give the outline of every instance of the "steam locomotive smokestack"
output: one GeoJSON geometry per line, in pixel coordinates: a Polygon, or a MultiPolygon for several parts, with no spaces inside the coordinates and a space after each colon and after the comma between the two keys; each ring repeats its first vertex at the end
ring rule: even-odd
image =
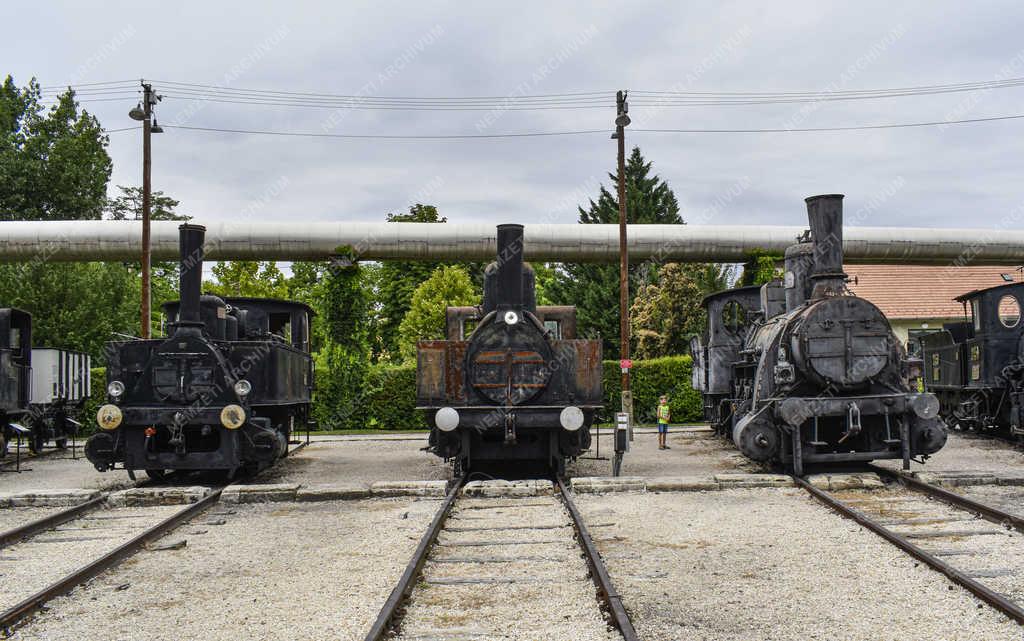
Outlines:
{"type": "Polygon", "coordinates": [[[845,285],[846,275],[843,271],[843,195],[819,195],[805,199],[814,249],[814,265],[811,272],[811,279],[813,283],[812,299],[841,293],[845,285]]]}
{"type": "Polygon", "coordinates": [[[523,303],[523,226],[518,224],[503,224],[497,226],[498,301],[505,306],[514,307],[521,307],[523,303]]]}
{"type": "Polygon", "coordinates": [[[202,273],[204,253],[203,248],[206,228],[200,225],[184,224],[179,227],[180,263],[180,276],[179,287],[180,305],[178,317],[179,323],[188,324],[201,324],[200,309],[200,301],[202,282],[202,273]]]}

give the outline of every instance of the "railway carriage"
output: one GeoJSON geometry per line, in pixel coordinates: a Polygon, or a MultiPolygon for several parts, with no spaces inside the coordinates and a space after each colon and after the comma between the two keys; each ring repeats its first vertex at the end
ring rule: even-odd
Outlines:
{"type": "Polygon", "coordinates": [[[312,309],[301,303],[259,298],[223,298],[201,294],[204,227],[186,224],[180,227],[181,272],[179,301],[163,306],[170,330],[166,338],[112,342],[107,373],[108,403],[99,408],[96,419],[101,430],[87,441],[86,455],[100,472],[122,466],[132,477],[137,469],[159,479],[172,470],[215,470],[231,476],[239,471],[255,472],[287,454],[290,434],[309,422],[314,370],[309,350],[309,325],[312,309]]]}
{"type": "Polygon", "coordinates": [[[913,457],[926,457],[943,447],[948,433],[938,417],[939,402],[934,395],[913,391],[908,380],[908,357],[882,312],[868,301],[848,293],[842,268],[842,195],[807,198],[810,232],[785,252],[785,281],[768,283],[759,288],[738,288],[709,296],[702,302],[709,316],[706,337],[693,341],[692,350],[696,359],[693,385],[703,393],[706,417],[719,432],[730,437],[745,456],[758,461],[779,461],[800,475],[806,463],[844,463],[901,457],[906,468],[913,457]]]}
{"type": "Polygon", "coordinates": [[[949,426],[967,430],[1000,432],[1019,438],[1024,436],[1024,331],[1021,318],[1021,310],[1024,303],[1024,283],[1012,283],[969,292],[956,298],[964,307],[965,321],[944,324],[943,330],[922,336],[921,341],[925,386],[940,399],[940,413],[949,426]]]}
{"type": "Polygon", "coordinates": [[[480,308],[454,307],[447,310],[446,340],[421,341],[417,347],[417,407],[425,411],[431,428],[429,447],[435,454],[453,462],[457,475],[470,470],[485,469],[511,475],[536,473],[535,467],[561,475],[567,459],[575,458],[591,446],[590,428],[603,400],[600,340],[577,339],[575,306],[536,306],[534,272],[523,260],[523,226],[499,224],[497,232],[498,259],[486,268],[483,303],[480,308]]]}

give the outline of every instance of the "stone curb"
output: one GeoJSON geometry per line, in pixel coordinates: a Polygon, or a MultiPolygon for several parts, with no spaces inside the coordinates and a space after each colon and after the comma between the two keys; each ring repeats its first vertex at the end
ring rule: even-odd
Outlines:
{"type": "Polygon", "coordinates": [[[97,490],[77,489],[52,490],[38,490],[23,492],[0,494],[0,507],[70,507],[78,505],[99,497],[102,493],[97,490]]]}
{"type": "Polygon", "coordinates": [[[262,485],[237,485],[226,488],[221,495],[221,502],[228,504],[267,503],[268,502],[288,502],[295,501],[300,484],[264,484],[262,485]]]}
{"type": "MultiPolygon", "coordinates": [[[[579,477],[571,480],[571,488],[575,493],[646,492],[676,492],[715,491],[732,489],[796,487],[791,476],[780,474],[757,474],[729,473],[711,476],[649,477],[579,477]]],[[[876,474],[857,474],[813,475],[807,479],[818,488],[831,490],[850,489],[879,489],[886,486],[876,474]]]]}
{"type": "Polygon", "coordinates": [[[334,484],[330,485],[303,486],[298,489],[294,500],[301,502],[317,502],[343,500],[358,500],[371,498],[373,495],[368,485],[350,484],[334,484]]]}
{"type": "Polygon", "coordinates": [[[448,482],[443,480],[435,481],[386,481],[371,483],[370,488],[371,496],[383,496],[388,497],[407,496],[446,497],[448,482]]]}
{"type": "Polygon", "coordinates": [[[130,507],[172,505],[185,505],[195,503],[202,499],[210,493],[210,489],[202,486],[189,486],[185,487],[174,487],[132,488],[110,493],[105,500],[110,507],[130,507]]]}
{"type": "Polygon", "coordinates": [[[549,496],[554,494],[554,486],[552,482],[543,480],[526,480],[516,481],[494,480],[471,481],[462,488],[461,495],[469,497],[526,497],[549,496]]]}

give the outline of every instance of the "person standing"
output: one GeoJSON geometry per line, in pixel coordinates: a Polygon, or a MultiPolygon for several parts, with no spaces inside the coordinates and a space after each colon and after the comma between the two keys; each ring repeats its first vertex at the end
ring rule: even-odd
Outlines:
{"type": "Polygon", "coordinates": [[[660,450],[670,449],[667,443],[668,424],[670,419],[670,409],[668,403],[667,395],[662,395],[659,400],[657,412],[659,447],[660,450]]]}

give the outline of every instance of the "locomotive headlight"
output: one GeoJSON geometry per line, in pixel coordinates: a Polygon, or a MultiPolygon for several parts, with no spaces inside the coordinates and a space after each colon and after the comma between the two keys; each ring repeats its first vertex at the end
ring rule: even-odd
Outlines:
{"type": "Polygon", "coordinates": [[[454,430],[459,426],[460,418],[458,411],[451,407],[443,407],[436,412],[434,421],[436,426],[441,430],[446,432],[450,432],[454,430]]]}
{"type": "Polygon", "coordinates": [[[118,428],[122,422],[123,418],[122,411],[116,405],[110,404],[105,404],[98,409],[96,417],[97,423],[103,430],[113,430],[118,428]]]}
{"type": "Polygon", "coordinates": [[[504,320],[506,324],[511,325],[518,323],[519,319],[518,314],[514,311],[507,311],[504,315],[504,320]]]}
{"type": "Polygon", "coordinates": [[[244,379],[239,379],[234,385],[234,390],[236,394],[239,398],[243,398],[249,395],[252,389],[252,386],[250,382],[244,379]]]}
{"type": "Polygon", "coordinates": [[[116,400],[122,397],[125,391],[125,386],[121,381],[115,380],[109,383],[107,387],[108,396],[116,400]]]}
{"type": "Polygon", "coordinates": [[[570,406],[563,409],[560,414],[560,423],[563,428],[569,431],[575,431],[580,429],[584,422],[584,414],[580,407],[570,406]]]}
{"type": "Polygon", "coordinates": [[[240,428],[245,422],[246,418],[245,411],[241,406],[235,404],[231,404],[224,407],[221,412],[220,417],[221,422],[224,427],[230,430],[234,430],[240,428]]]}

